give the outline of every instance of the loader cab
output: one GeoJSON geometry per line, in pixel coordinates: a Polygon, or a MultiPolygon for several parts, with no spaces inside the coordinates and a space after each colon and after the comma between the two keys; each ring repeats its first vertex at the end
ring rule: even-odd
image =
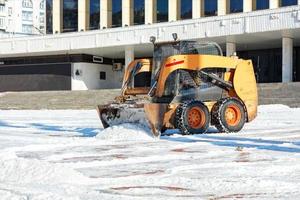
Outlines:
{"type": "Polygon", "coordinates": [[[214,55],[218,55],[222,56],[222,50],[219,45],[213,42],[204,42],[190,41],[185,40],[181,41],[176,41],[164,43],[155,43],[154,46],[153,58],[152,75],[152,85],[155,80],[156,76],[161,68],[163,63],[165,59],[171,56],[177,55],[198,54],[214,55]]]}
{"type": "MultiPolygon", "coordinates": [[[[222,94],[221,89],[213,88],[211,84],[201,81],[201,83],[195,83],[193,76],[197,76],[197,72],[192,73],[188,71],[182,70],[177,70],[170,74],[165,83],[164,93],[163,97],[158,98],[154,98],[153,101],[163,103],[169,103],[173,101],[180,102],[187,99],[196,98],[203,100],[211,99],[222,94]],[[201,94],[197,94],[201,91],[201,94]]],[[[202,43],[195,41],[176,41],[168,43],[159,43],[154,45],[154,50],[152,72],[151,85],[155,84],[155,82],[158,78],[160,70],[164,65],[165,60],[170,56],[179,55],[215,55],[222,56],[222,51],[219,45],[215,43],[211,42],[202,43]]],[[[217,71],[215,72],[218,76],[222,76],[222,72],[217,71]]]]}

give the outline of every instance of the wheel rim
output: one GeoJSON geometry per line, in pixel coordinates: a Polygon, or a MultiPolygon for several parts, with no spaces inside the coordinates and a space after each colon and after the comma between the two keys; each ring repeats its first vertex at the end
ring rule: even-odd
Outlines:
{"type": "Polygon", "coordinates": [[[204,126],[205,122],[205,114],[203,110],[201,108],[197,107],[194,107],[190,109],[187,114],[188,120],[187,120],[190,127],[194,129],[202,128],[204,126]]]}
{"type": "Polygon", "coordinates": [[[230,105],[226,108],[225,115],[225,119],[228,125],[230,126],[234,126],[238,125],[241,119],[241,112],[239,108],[235,105],[230,105]]]}

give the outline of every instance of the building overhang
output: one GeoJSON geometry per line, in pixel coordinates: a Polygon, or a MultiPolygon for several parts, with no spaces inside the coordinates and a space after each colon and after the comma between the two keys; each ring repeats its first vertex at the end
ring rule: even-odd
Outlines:
{"type": "Polygon", "coordinates": [[[124,51],[124,46],[135,46],[137,50],[146,53],[151,50],[151,44],[149,40],[150,36],[155,36],[158,42],[164,42],[172,40],[172,33],[177,33],[181,40],[189,39],[206,40],[212,40],[220,43],[229,42],[236,42],[247,41],[251,43],[249,39],[253,38],[253,42],[257,37],[261,40],[267,40],[271,41],[277,38],[288,37],[300,39],[300,6],[292,6],[283,8],[255,11],[247,13],[232,14],[221,16],[203,18],[145,25],[116,28],[83,32],[67,33],[63,33],[54,35],[38,36],[33,36],[18,38],[9,38],[1,40],[0,51],[0,57],[48,55],[71,53],[86,53],[111,57],[118,57],[118,52],[124,51]]]}

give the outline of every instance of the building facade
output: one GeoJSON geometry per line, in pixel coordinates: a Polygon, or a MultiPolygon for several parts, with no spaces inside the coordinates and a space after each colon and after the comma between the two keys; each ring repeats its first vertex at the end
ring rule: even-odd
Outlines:
{"type": "Polygon", "coordinates": [[[47,36],[43,36],[14,40],[3,40],[0,49],[0,64],[2,59],[2,65],[8,66],[9,59],[14,60],[15,55],[25,57],[70,55],[75,54],[94,56],[96,60],[92,58],[90,62],[80,62],[76,64],[69,62],[70,68],[71,85],[68,89],[87,89],[108,88],[107,84],[114,87],[121,87],[122,68],[120,64],[125,66],[135,58],[150,57],[153,48],[149,41],[149,36],[156,36],[159,43],[172,40],[171,34],[176,32],[180,39],[188,40],[213,41],[221,45],[225,55],[230,56],[236,52],[239,57],[253,60],[257,80],[262,83],[273,82],[285,82],[300,81],[300,0],[45,0],[46,30],[47,36]],[[110,59],[110,63],[101,63],[101,58],[110,59]],[[94,63],[97,69],[92,69],[88,63],[94,63]]]}
{"type": "Polygon", "coordinates": [[[46,26],[45,28],[46,20],[45,22],[46,17],[46,13],[45,0],[0,0],[0,38],[8,37],[12,37],[32,35],[38,35],[46,33],[46,26]]]}
{"type": "Polygon", "coordinates": [[[146,24],[150,24],[162,22],[169,22],[190,19],[196,19],[202,17],[208,17],[225,15],[234,13],[249,12],[259,10],[279,8],[281,7],[297,5],[299,0],[84,0],[80,1],[76,0],[47,0],[47,14],[49,13],[47,33],[57,33],[73,31],[84,31],[88,30],[112,28],[146,24]],[[50,18],[53,18],[53,23],[50,18]]]}

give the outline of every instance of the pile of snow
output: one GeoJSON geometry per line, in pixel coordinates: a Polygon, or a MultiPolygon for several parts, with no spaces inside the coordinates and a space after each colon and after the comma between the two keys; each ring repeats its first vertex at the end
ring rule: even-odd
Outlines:
{"type": "Polygon", "coordinates": [[[126,123],[117,126],[113,126],[103,130],[103,131],[99,133],[96,137],[102,140],[121,141],[139,141],[146,140],[146,141],[155,139],[153,137],[150,129],[144,126],[139,124],[134,124],[126,123]]]}
{"type": "Polygon", "coordinates": [[[64,166],[64,164],[59,164],[51,163],[34,159],[25,159],[21,158],[11,159],[6,159],[0,158],[0,182],[14,182],[19,184],[22,183],[34,183],[38,184],[38,183],[42,184],[49,183],[47,184],[55,183],[53,184],[64,183],[68,183],[70,184],[79,181],[81,182],[85,180],[88,181],[88,178],[80,174],[79,172],[64,166]]]}

